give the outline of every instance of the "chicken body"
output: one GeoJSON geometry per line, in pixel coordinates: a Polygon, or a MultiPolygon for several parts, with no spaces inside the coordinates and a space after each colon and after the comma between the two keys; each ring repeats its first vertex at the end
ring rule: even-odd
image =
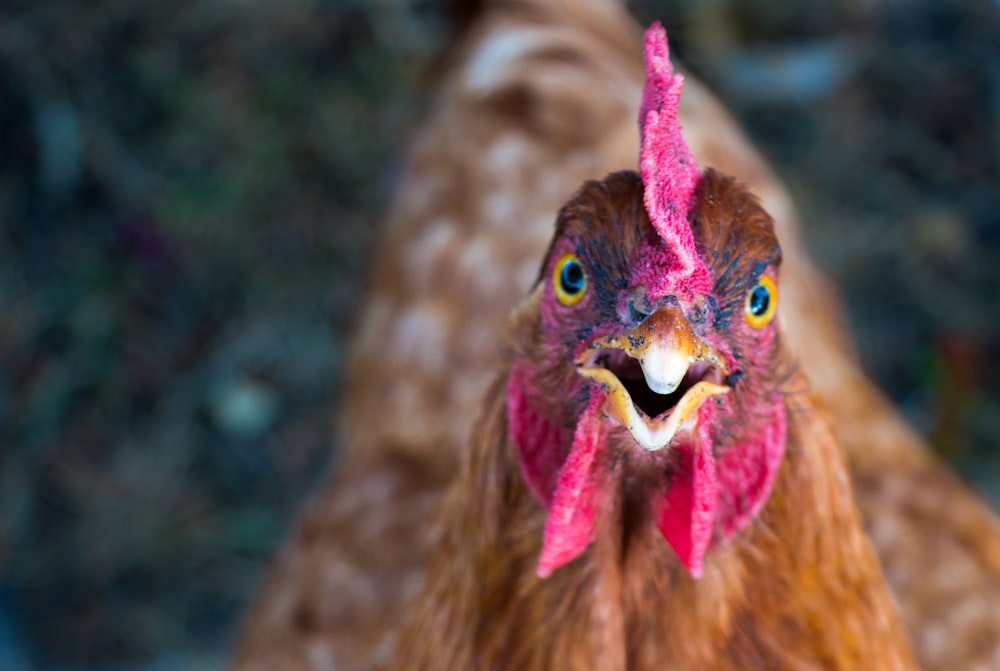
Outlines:
{"type": "MultiPolygon", "coordinates": [[[[417,139],[379,248],[371,289],[352,350],[339,431],[344,451],[333,475],[312,499],[275,562],[249,614],[231,669],[362,669],[391,658],[400,611],[422,581],[425,556],[442,539],[429,527],[447,483],[455,476],[470,427],[500,358],[501,337],[508,312],[533,281],[559,205],[585,180],[634,166],[639,144],[635,126],[643,75],[639,31],[619,2],[540,0],[489,9],[470,27],[442,83],[436,105],[417,139]]],[[[824,401],[847,455],[862,516],[925,669],[1000,668],[1000,527],[991,511],[928,453],[920,439],[861,372],[840,318],[840,303],[799,242],[796,216],[787,193],[728,115],[695,79],[687,78],[679,120],[696,159],[746,182],[772,216],[784,253],[780,315],[787,347],[797,355],[814,393],[824,401]]]]}
{"type": "MultiPolygon", "coordinates": [[[[558,233],[538,285],[515,319],[511,371],[487,396],[487,411],[473,431],[469,460],[450,494],[441,521],[444,540],[430,555],[427,586],[412,607],[393,669],[794,669],[914,669],[905,634],[854,505],[843,455],[828,423],[787,354],[774,324],[744,325],[744,298],[770,276],[776,247],[769,219],[753,198],[731,180],[709,170],[698,189],[692,220],[697,242],[715,283],[706,304],[667,296],[649,309],[689,313],[696,336],[719,342],[720,357],[742,371],[725,395],[701,406],[694,438],[678,436],[662,451],[647,451],[611,417],[602,415],[590,489],[604,493],[580,504],[596,509],[592,544],[583,554],[541,581],[534,569],[550,542],[555,503],[546,510],[524,482],[532,470],[525,462],[541,450],[560,450],[559,427],[575,442],[566,464],[572,463],[589,399],[604,399],[606,383],[580,380],[575,362],[577,340],[589,341],[606,329],[635,331],[633,314],[616,315],[612,296],[641,294],[646,301],[657,295],[635,273],[654,256],[643,244],[652,230],[642,205],[642,184],[635,173],[616,173],[599,183],[589,182],[561,214],[558,233]],[[671,495],[684,479],[683,445],[707,439],[719,460],[720,501],[755,475],[746,459],[754,440],[767,435],[772,416],[779,417],[785,449],[772,494],[746,526],[735,530],[719,519],[700,579],[695,579],[657,529],[657,504],[664,486],[671,495]],[[577,249],[586,271],[592,303],[563,307],[551,299],[548,278],[564,246],[577,249]],[[523,403],[539,414],[531,423],[552,422],[526,456],[521,430],[513,427],[521,400],[510,402],[522,377],[531,381],[523,403]],[[738,473],[725,474],[726,458],[739,462],[738,473]],[[783,412],[767,410],[773,397],[783,412]]],[[[654,339],[659,324],[640,331],[654,339]]],[[[641,382],[628,386],[638,395],[641,382]]]]}

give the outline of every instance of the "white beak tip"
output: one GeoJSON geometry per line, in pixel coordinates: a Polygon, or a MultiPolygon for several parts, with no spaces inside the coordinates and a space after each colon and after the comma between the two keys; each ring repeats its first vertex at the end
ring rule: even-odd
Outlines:
{"type": "Polygon", "coordinates": [[[640,361],[641,368],[647,385],[651,390],[658,394],[665,395],[674,392],[680,385],[689,367],[688,354],[669,348],[651,347],[640,361]]]}

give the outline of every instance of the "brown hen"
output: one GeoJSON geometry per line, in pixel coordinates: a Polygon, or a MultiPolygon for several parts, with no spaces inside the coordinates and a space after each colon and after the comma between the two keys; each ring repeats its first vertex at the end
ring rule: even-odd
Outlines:
{"type": "MultiPolygon", "coordinates": [[[[462,446],[498,358],[505,314],[531,283],[559,204],[584,180],[633,166],[639,143],[635,128],[643,68],[637,28],[617,2],[536,1],[490,8],[472,24],[443,80],[434,110],[418,136],[380,247],[370,295],[351,354],[340,433],[345,450],[335,473],[313,498],[275,562],[249,614],[232,669],[364,668],[391,655],[399,609],[420,583],[424,556],[440,540],[428,534],[428,523],[457,467],[462,446]]],[[[991,511],[935,460],[858,367],[833,292],[811,263],[796,234],[797,219],[786,192],[717,101],[689,77],[680,109],[681,126],[697,160],[746,181],[773,217],[784,254],[780,317],[788,344],[831,413],[848,458],[862,515],[913,638],[918,658],[929,670],[1000,667],[1000,529],[991,511]]]]}
{"type": "Polygon", "coordinates": [[[590,182],[563,208],[540,279],[514,320],[511,355],[474,429],[466,463],[445,504],[440,522],[443,538],[429,556],[427,584],[410,609],[392,669],[719,669],[914,669],[906,637],[853,501],[843,451],[787,352],[774,319],[780,254],[770,218],[743,188],[710,169],[695,192],[687,238],[693,241],[695,272],[685,272],[684,238],[651,223],[643,204],[643,183],[633,171],[590,182]]]}

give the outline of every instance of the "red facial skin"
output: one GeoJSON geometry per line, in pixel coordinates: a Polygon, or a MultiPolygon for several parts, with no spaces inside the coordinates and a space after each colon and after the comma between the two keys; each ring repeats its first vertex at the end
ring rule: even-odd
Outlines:
{"type": "MultiPolygon", "coordinates": [[[[778,333],[774,322],[755,328],[742,318],[744,297],[765,272],[774,280],[777,254],[754,268],[753,276],[737,276],[731,259],[701,258],[696,233],[688,217],[701,175],[677,125],[677,107],[684,79],[672,72],[664,30],[657,22],[646,33],[647,80],[640,116],[642,139],[640,166],[646,215],[619,232],[616,250],[604,248],[611,241],[556,236],[541,277],[548,281],[542,292],[541,326],[551,369],[571,364],[595,339],[628,331],[637,321],[627,306],[642,298],[646,315],[667,304],[679,305],[695,332],[721,354],[728,371],[740,371],[729,394],[707,400],[697,411],[696,428],[679,433],[661,453],[640,454],[637,462],[661,474],[650,494],[650,511],[665,538],[694,577],[701,576],[703,559],[714,537],[724,539],[744,527],[766,502],[784,452],[786,421],[782,397],[765,383],[778,333]],[[557,299],[551,280],[555,263],[568,252],[578,255],[592,284],[581,302],[568,307],[557,299]]],[[[534,493],[549,509],[538,573],[542,578],[583,552],[592,539],[595,517],[617,485],[607,465],[617,450],[644,451],[603,409],[605,388],[581,377],[566,379],[572,411],[547,412],[534,403],[552,372],[533,370],[529,361],[517,362],[508,385],[508,414],[524,477],[534,493]]]]}

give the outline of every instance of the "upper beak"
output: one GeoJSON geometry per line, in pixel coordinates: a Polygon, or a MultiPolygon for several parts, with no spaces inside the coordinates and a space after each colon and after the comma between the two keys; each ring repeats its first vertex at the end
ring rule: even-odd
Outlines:
{"type": "Polygon", "coordinates": [[[709,397],[728,393],[729,387],[721,383],[729,373],[720,354],[695,333],[678,305],[667,305],[661,307],[632,330],[593,342],[576,360],[579,374],[601,384],[607,392],[606,412],[630,431],[638,443],[648,450],[659,450],[670,443],[678,431],[709,397]],[[637,393],[652,398],[660,405],[672,403],[667,409],[652,416],[643,411],[632,398],[626,383],[637,393]],[[626,376],[637,361],[647,389],[643,390],[636,374],[634,380],[626,376]]]}

